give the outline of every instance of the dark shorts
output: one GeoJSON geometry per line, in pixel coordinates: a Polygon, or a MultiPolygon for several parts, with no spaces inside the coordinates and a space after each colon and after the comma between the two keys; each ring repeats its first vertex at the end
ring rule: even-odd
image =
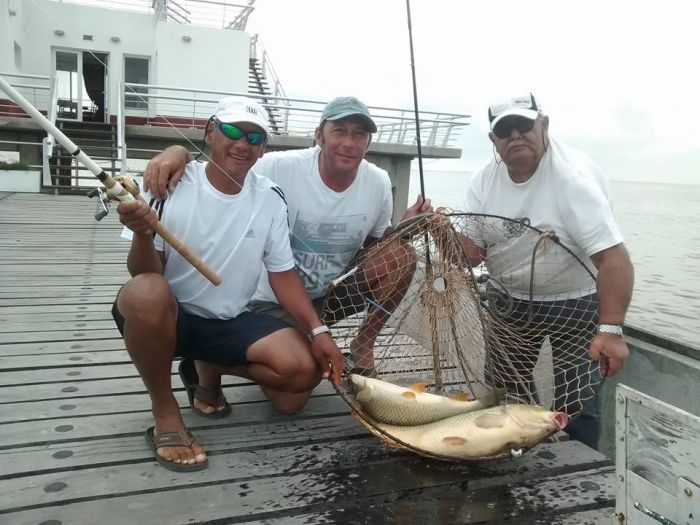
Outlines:
{"type": "MultiPolygon", "coordinates": [[[[312,303],[319,316],[327,326],[331,326],[350,316],[363,311],[372,302],[364,279],[358,277],[359,271],[345,279],[334,288],[333,292],[324,297],[313,299],[312,303]]],[[[282,306],[275,302],[263,301],[252,301],[247,305],[250,310],[258,314],[268,315],[282,320],[304,333],[306,332],[282,306]]],[[[348,266],[348,269],[353,267],[355,263],[351,262],[348,266]]]]}
{"type": "MultiPolygon", "coordinates": [[[[249,362],[247,358],[247,349],[255,342],[283,328],[290,328],[287,323],[273,316],[248,312],[244,312],[232,319],[225,320],[217,319],[207,319],[187,312],[178,304],[175,357],[205,361],[228,367],[246,366],[249,362]]],[[[121,334],[123,335],[125,321],[118,309],[115,301],[112,308],[112,315],[121,334]]]]}

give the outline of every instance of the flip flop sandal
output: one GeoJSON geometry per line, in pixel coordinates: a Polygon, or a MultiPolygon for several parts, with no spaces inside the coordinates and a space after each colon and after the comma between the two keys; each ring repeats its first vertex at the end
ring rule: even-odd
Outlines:
{"type": "Polygon", "coordinates": [[[154,435],[154,427],[149,427],[145,433],[145,438],[147,443],[152,450],[157,461],[160,465],[169,470],[177,472],[190,472],[202,470],[208,467],[208,459],[200,463],[177,463],[170,461],[157,453],[158,449],[165,447],[190,447],[195,444],[199,444],[197,440],[189,430],[185,430],[178,432],[168,432],[160,434],[157,436],[154,435]]]}
{"type": "Polygon", "coordinates": [[[192,411],[203,417],[211,419],[218,419],[228,416],[231,412],[231,406],[226,400],[220,387],[214,390],[203,388],[198,385],[199,380],[194,361],[189,359],[182,359],[178,366],[178,372],[186,391],[192,411]],[[205,412],[195,406],[194,401],[196,399],[213,406],[219,406],[222,401],[225,403],[224,408],[211,413],[205,412]]]}

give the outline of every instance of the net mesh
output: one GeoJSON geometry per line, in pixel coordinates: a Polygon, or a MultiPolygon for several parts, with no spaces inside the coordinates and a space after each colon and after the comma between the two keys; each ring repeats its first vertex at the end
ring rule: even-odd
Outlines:
{"type": "MultiPolygon", "coordinates": [[[[524,221],[485,215],[454,212],[422,215],[400,224],[394,232],[358,256],[347,273],[335,280],[328,293],[323,316],[345,358],[346,371],[403,386],[426,383],[426,391],[444,396],[467,395],[470,400],[493,396],[503,405],[529,404],[577,417],[592,399],[601,377],[598,363],[589,360],[587,352],[597,326],[597,306],[594,277],[578,255],[565,247],[553,233],[536,230],[524,221]]],[[[389,443],[429,456],[453,460],[430,441],[420,445],[401,439],[403,429],[388,430],[369,417],[357,397],[357,387],[346,377],[338,389],[362,424],[389,443]]],[[[536,438],[540,441],[554,432],[550,430],[536,438]]],[[[497,457],[505,451],[479,457],[497,457]]]]}

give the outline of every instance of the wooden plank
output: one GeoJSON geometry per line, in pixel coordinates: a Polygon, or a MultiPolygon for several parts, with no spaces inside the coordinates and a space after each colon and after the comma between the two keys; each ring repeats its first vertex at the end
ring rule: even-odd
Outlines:
{"type": "MultiPolygon", "coordinates": [[[[50,373],[53,368],[67,368],[80,371],[85,367],[90,367],[94,365],[118,365],[132,363],[126,350],[108,350],[96,352],[87,350],[79,354],[69,353],[34,355],[19,355],[8,356],[0,355],[0,373],[5,372],[27,371],[37,377],[42,377],[36,375],[38,371],[50,373]]],[[[36,382],[44,382],[39,380],[36,382]]]]}
{"type": "Polygon", "coordinates": [[[0,345],[5,344],[49,342],[61,342],[93,339],[109,339],[122,338],[115,325],[115,328],[102,330],[68,330],[44,332],[39,331],[35,332],[24,332],[0,333],[0,345]]]}
{"type": "Polygon", "coordinates": [[[66,330],[90,332],[96,330],[108,330],[106,329],[116,330],[115,320],[111,319],[99,320],[75,319],[68,321],[46,321],[41,323],[29,322],[11,322],[0,318],[0,334],[9,333],[17,334],[28,333],[36,333],[38,329],[45,331],[57,331],[66,330]]]}
{"type": "MultiPolygon", "coordinates": [[[[70,415],[70,410],[62,419],[30,420],[6,423],[1,426],[0,441],[0,449],[4,449],[3,456],[7,449],[46,444],[100,439],[126,435],[141,435],[145,429],[153,424],[148,397],[144,394],[138,404],[140,412],[118,412],[122,408],[118,399],[108,403],[102,400],[102,411],[92,411],[87,417],[70,415]]],[[[225,421],[202,418],[188,410],[182,412],[193,430],[209,426],[244,426],[263,417],[276,417],[276,413],[268,401],[263,399],[261,394],[256,394],[251,390],[244,403],[237,398],[230,399],[235,405],[232,416],[225,421]]],[[[337,395],[316,395],[296,417],[347,415],[350,409],[337,395]]],[[[188,404],[183,392],[176,392],[176,396],[182,408],[188,404]]],[[[80,408],[80,403],[65,403],[73,404],[80,408]]]]}
{"type": "Polygon", "coordinates": [[[54,341],[35,342],[23,343],[10,342],[0,346],[0,356],[14,356],[40,354],[66,354],[79,355],[83,352],[108,351],[119,350],[124,349],[124,342],[120,335],[109,339],[54,341]]]}
{"type": "MultiPolygon", "coordinates": [[[[117,394],[121,395],[146,392],[141,377],[132,374],[128,377],[122,378],[81,381],[71,380],[42,384],[36,384],[28,388],[22,385],[18,386],[6,386],[2,388],[2,397],[0,401],[0,406],[22,402],[47,400],[74,399],[78,400],[85,397],[105,396],[109,398],[117,394]]],[[[326,380],[317,387],[330,393],[332,389],[326,380]]],[[[238,388],[247,388],[235,382],[231,387],[238,388]]],[[[243,392],[237,390],[235,396],[244,396],[243,392]]],[[[257,385],[254,390],[259,393],[257,385]]]]}
{"type": "MultiPolygon", "coordinates": [[[[271,511],[326,509],[349,499],[347,480],[354,479],[351,496],[355,501],[355,519],[361,516],[363,508],[390,503],[392,512],[399,524],[405,519],[417,518],[417,523],[431,523],[430,518],[451,516],[452,522],[471,523],[530,517],[535,513],[544,514],[572,505],[572,498],[578,507],[584,504],[602,506],[600,499],[610,487],[611,468],[544,479],[539,478],[508,488],[517,495],[502,502],[492,486],[465,492],[463,485],[473,485],[467,480],[469,471],[456,483],[454,470],[439,465],[426,471],[426,462],[415,465],[381,462],[364,464],[360,467],[334,468],[333,458],[316,460],[302,449],[296,457],[297,461],[296,473],[255,477],[228,477],[227,482],[201,486],[197,484],[198,475],[178,476],[165,475],[171,483],[156,495],[151,490],[131,493],[115,497],[85,500],[65,499],[58,505],[36,503],[21,515],[24,520],[50,519],[77,522],[104,521],[107,516],[118,516],[120,521],[130,523],[182,523],[198,520],[233,519],[237,522],[248,521],[271,511]],[[445,500],[441,494],[458,492],[465,500],[445,500]],[[599,486],[598,490],[580,491],[583,483],[599,486]],[[309,469],[303,471],[297,466],[305,461],[309,469]],[[409,493],[412,497],[403,505],[409,493]]],[[[12,511],[4,516],[12,522],[20,516],[12,511]]],[[[264,456],[273,456],[277,449],[266,450],[264,456]]],[[[289,452],[283,448],[279,461],[289,452]]]]}
{"type": "MultiPolygon", "coordinates": [[[[318,469],[325,463],[334,468],[344,468],[380,462],[391,465],[402,459],[416,469],[423,469],[424,460],[383,446],[365,434],[358,434],[346,424],[348,417],[307,420],[289,420],[272,424],[250,425],[240,433],[233,428],[213,429],[199,433],[209,452],[211,467],[204,472],[196,474],[197,484],[217,482],[227,478],[234,468],[238,477],[246,479],[281,475],[303,462],[305,469],[318,469]],[[344,432],[350,432],[353,439],[337,440],[344,432]]],[[[113,451],[101,444],[91,455],[96,466],[82,465],[81,469],[65,469],[47,472],[29,470],[26,475],[3,479],[3,494],[14,507],[25,507],[80,498],[102,498],[129,492],[142,492],[148,489],[166,489],[174,483],[169,476],[144,476],[144,471],[156,473],[157,466],[149,449],[142,440],[127,439],[113,451]],[[61,482],[66,485],[65,490],[44,493],[43,487],[61,482]]],[[[572,466],[590,469],[592,461],[591,455],[577,454],[560,459],[562,447],[550,446],[545,450],[554,458],[554,471],[566,472],[572,470],[572,466]]],[[[461,464],[432,462],[439,475],[464,474],[473,469],[467,464],[461,464]]],[[[489,479],[511,473],[507,463],[497,463],[481,470],[479,477],[489,479]]],[[[531,458],[523,457],[518,462],[524,479],[532,478],[535,464],[542,463],[533,453],[531,458]]]]}
{"type": "Polygon", "coordinates": [[[0,312],[0,329],[3,323],[8,323],[27,324],[32,323],[37,324],[46,322],[85,321],[97,321],[110,320],[113,322],[111,314],[111,308],[103,307],[100,311],[48,312],[44,312],[43,309],[38,309],[39,313],[35,312],[31,313],[4,313],[0,312]]]}

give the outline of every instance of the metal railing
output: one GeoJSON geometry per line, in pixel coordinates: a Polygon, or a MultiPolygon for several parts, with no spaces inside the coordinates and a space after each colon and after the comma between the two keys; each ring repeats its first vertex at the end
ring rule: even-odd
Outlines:
{"type": "MultiPolygon", "coordinates": [[[[134,114],[145,120],[144,125],[192,128],[203,128],[220,98],[227,95],[241,95],[257,99],[268,109],[274,122],[281,125],[275,132],[280,135],[311,137],[319,122],[321,112],[327,102],[265,95],[258,95],[157,85],[126,83],[120,105],[124,108],[130,100],[146,101],[149,109],[134,114]]],[[[374,138],[375,142],[410,145],[417,143],[413,110],[373,106],[369,106],[370,112],[379,129],[374,138]]],[[[419,115],[421,126],[421,141],[424,146],[448,147],[453,145],[459,137],[460,130],[468,125],[469,115],[422,111],[419,115]]]]}
{"type": "MultiPolygon", "coordinates": [[[[51,94],[51,84],[49,76],[14,73],[0,72],[0,75],[34,106],[41,110],[44,110],[49,107],[51,94]]],[[[0,116],[13,117],[29,117],[21,108],[9,100],[2,91],[0,94],[0,116]]]]}
{"type": "Polygon", "coordinates": [[[248,18],[254,9],[254,0],[241,0],[237,3],[226,0],[53,0],[62,3],[68,3],[154,15],[156,20],[168,22],[218,28],[238,30],[245,30],[248,18]]]}

